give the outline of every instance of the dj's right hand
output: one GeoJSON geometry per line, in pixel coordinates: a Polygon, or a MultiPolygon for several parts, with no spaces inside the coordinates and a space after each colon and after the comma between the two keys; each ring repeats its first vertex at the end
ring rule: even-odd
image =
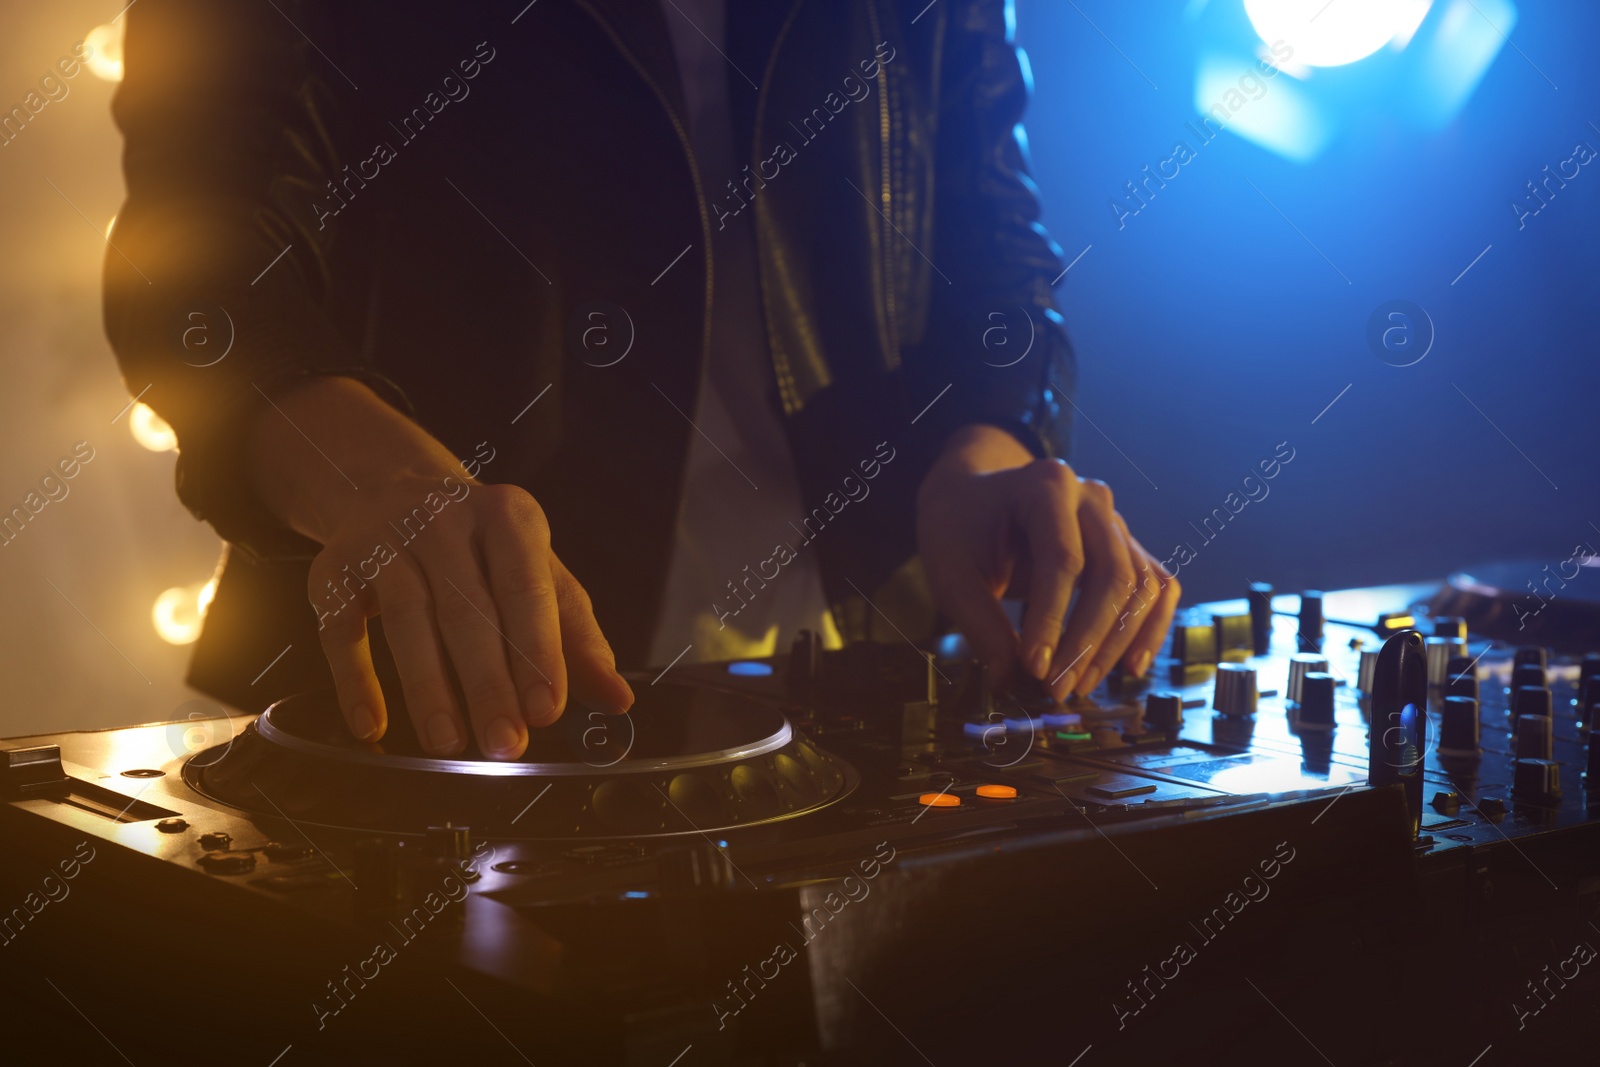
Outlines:
{"type": "Polygon", "coordinates": [[[319,636],[336,684],[339,704],[352,734],[367,741],[381,738],[388,726],[387,709],[372,664],[366,620],[381,614],[416,734],[429,754],[454,757],[466,748],[469,727],[485,757],[517,759],[527,747],[528,728],[552,724],[563,712],[569,691],[590,707],[623,712],[634,700],[594,616],[588,595],[551,549],[547,518],[533,497],[516,486],[483,484],[472,480],[443,446],[360,383],[339,377],[303,383],[260,413],[252,427],[251,460],[263,501],[298,531],[324,544],[310,568],[309,596],[321,622],[319,636]],[[466,706],[456,696],[446,664],[454,668],[466,706]]]}

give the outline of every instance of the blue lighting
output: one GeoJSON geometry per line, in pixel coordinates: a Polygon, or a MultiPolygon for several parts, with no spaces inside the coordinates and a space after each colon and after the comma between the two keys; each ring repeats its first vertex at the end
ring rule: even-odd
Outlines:
{"type": "Polygon", "coordinates": [[[636,900],[647,899],[650,897],[650,893],[646,891],[626,891],[622,894],[625,899],[632,899],[636,900]]]}
{"type": "Polygon", "coordinates": [[[1465,105],[1508,40],[1518,17],[1512,0],[1306,0],[1243,0],[1241,6],[1206,4],[1192,16],[1200,31],[1194,102],[1198,114],[1169,159],[1160,162],[1161,177],[1169,180],[1224,130],[1297,163],[1314,161],[1344,130],[1384,123],[1396,116],[1417,129],[1436,132],[1449,124],[1465,105]]]}
{"type": "Polygon", "coordinates": [[[764,677],[773,675],[774,669],[772,665],[768,663],[755,661],[740,661],[731,663],[727,666],[727,672],[731,675],[743,677],[764,677]]]}

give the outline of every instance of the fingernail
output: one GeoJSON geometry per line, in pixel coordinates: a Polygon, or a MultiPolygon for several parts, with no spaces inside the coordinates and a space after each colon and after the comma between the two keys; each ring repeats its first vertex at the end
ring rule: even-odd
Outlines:
{"type": "Polygon", "coordinates": [[[447,713],[440,712],[434,714],[427,719],[425,729],[430,746],[436,753],[451,753],[460,746],[462,741],[459,729],[453,717],[447,713]]]}
{"type": "Polygon", "coordinates": [[[1094,689],[1101,679],[1104,672],[1102,667],[1096,666],[1091,666],[1085,676],[1082,688],[1082,692],[1086,695],[1094,689]]]}
{"type": "Polygon", "coordinates": [[[549,687],[542,684],[534,684],[524,698],[526,720],[532,726],[545,726],[557,717],[553,693],[549,687]]]}
{"type": "Polygon", "coordinates": [[[1150,666],[1152,658],[1152,654],[1148,649],[1140,653],[1134,661],[1133,670],[1134,675],[1142,678],[1146,673],[1150,666]]]}
{"type": "Polygon", "coordinates": [[[1045,679],[1050,664],[1051,650],[1048,645],[1040,645],[1034,651],[1030,659],[1030,670],[1035,678],[1041,680],[1045,679]]]}
{"type": "Polygon", "coordinates": [[[376,717],[370,708],[364,704],[358,704],[352,711],[350,720],[352,733],[361,741],[373,741],[378,737],[379,729],[376,717]]]}
{"type": "Polygon", "coordinates": [[[613,710],[616,713],[625,713],[632,707],[636,698],[631,687],[620,675],[616,676],[621,689],[626,695],[623,701],[619,702],[613,710]]]}
{"type": "Polygon", "coordinates": [[[522,734],[518,724],[508,719],[501,718],[491,721],[485,732],[486,754],[499,756],[513,754],[522,747],[522,734]]]}

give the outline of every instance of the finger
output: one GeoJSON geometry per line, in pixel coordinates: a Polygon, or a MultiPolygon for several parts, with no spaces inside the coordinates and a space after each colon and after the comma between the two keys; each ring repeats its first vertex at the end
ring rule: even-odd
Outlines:
{"type": "Polygon", "coordinates": [[[1084,550],[1077,520],[1079,481],[1066,464],[1046,459],[1019,469],[1016,474],[1031,481],[1021,496],[1023,510],[1019,517],[1029,552],[1030,583],[1022,627],[1021,642],[1026,668],[1036,679],[1046,679],[1071,600],[1084,566],[1084,550]]]}
{"type": "Polygon", "coordinates": [[[961,562],[953,566],[929,567],[929,582],[954,627],[965,636],[977,658],[984,663],[993,679],[1003,679],[1018,656],[1018,638],[1000,603],[1000,590],[992,588],[976,564],[964,553],[958,557],[961,562]]]}
{"type": "Polygon", "coordinates": [[[507,660],[506,640],[493,600],[469,548],[463,544],[462,554],[469,566],[441,575],[445,587],[433,586],[440,631],[463,692],[475,737],[484,756],[495,759],[514,759],[521,755],[527,744],[527,730],[507,660]]]}
{"type": "Polygon", "coordinates": [[[436,756],[455,756],[465,748],[466,735],[460,706],[447,674],[445,655],[437,628],[433,602],[428,585],[416,563],[408,555],[398,555],[388,564],[377,590],[386,639],[394,655],[411,721],[424,750],[436,756]]]}
{"type": "Polygon", "coordinates": [[[1096,687],[1106,668],[1097,658],[1134,584],[1134,571],[1127,546],[1116,525],[1110,490],[1102,481],[1083,480],[1077,519],[1084,547],[1085,575],[1052,664],[1052,677],[1052,689],[1060,696],[1066,693],[1084,694],[1096,687]]]}
{"type": "Polygon", "coordinates": [[[552,554],[551,571],[557,596],[562,645],[569,675],[569,691],[572,699],[599,710],[618,713],[628,711],[635,699],[631,688],[616,669],[614,653],[595,618],[590,597],[571,572],[552,554]]]}
{"type": "Polygon", "coordinates": [[[368,615],[367,604],[364,600],[347,601],[330,592],[331,583],[322,567],[314,565],[309,583],[312,604],[319,617],[319,641],[333,676],[340,710],[353,736],[364,741],[375,741],[383,737],[387,724],[386,705],[373,667],[366,623],[368,615]]]}
{"type": "Polygon", "coordinates": [[[1127,587],[1113,591],[1112,601],[1121,600],[1114,623],[1106,634],[1099,647],[1091,656],[1091,668],[1103,678],[1125,654],[1140,631],[1147,612],[1161,588],[1148,556],[1131,536],[1122,517],[1114,514],[1117,536],[1127,552],[1133,571],[1133,580],[1127,587]]]}
{"type": "Polygon", "coordinates": [[[548,725],[560,717],[567,698],[568,678],[564,663],[558,599],[553,580],[548,526],[543,513],[531,496],[513,486],[484,486],[479,492],[493,492],[491,518],[481,537],[489,579],[505,638],[506,651],[524,723],[533,728],[548,725]]]}
{"type": "Polygon", "coordinates": [[[1125,665],[1133,674],[1142,676],[1161,649],[1181,597],[1181,584],[1163,566],[1151,557],[1151,565],[1161,584],[1156,598],[1144,615],[1142,623],[1126,654],[1125,665]]]}

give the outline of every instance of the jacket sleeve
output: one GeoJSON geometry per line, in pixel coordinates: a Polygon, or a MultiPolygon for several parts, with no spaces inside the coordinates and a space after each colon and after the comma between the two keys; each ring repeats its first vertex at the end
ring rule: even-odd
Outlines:
{"type": "Polygon", "coordinates": [[[929,397],[951,381],[950,394],[928,411],[940,437],[963,424],[988,423],[1007,429],[1038,456],[1066,456],[1072,424],[1063,391],[1074,388],[1075,370],[1071,346],[1051,289],[1065,267],[1057,247],[1039,223],[1040,200],[1031,176],[1021,120],[1032,90],[1027,58],[1014,44],[1014,17],[1010,0],[967,0],[948,6],[941,60],[937,141],[934,257],[950,284],[933,277],[934,300],[927,340],[907,361],[907,368],[926,381],[916,391],[929,397]]]}
{"type": "Polygon", "coordinates": [[[325,208],[318,208],[339,168],[337,120],[350,87],[311,40],[331,46],[337,34],[318,14],[334,6],[282,0],[275,4],[220,4],[206,0],[145,0],[126,12],[125,77],[113,101],[113,117],[124,138],[125,203],[118,215],[105,260],[103,319],[127,386],[173,427],[178,438],[177,489],[181,502],[225,539],[262,558],[308,556],[317,547],[271,516],[256,496],[243,451],[246,427],[275,391],[306,375],[346,374],[368,381],[392,402],[405,402],[355,351],[329,311],[334,286],[329,258],[338,230],[325,208]]]}

